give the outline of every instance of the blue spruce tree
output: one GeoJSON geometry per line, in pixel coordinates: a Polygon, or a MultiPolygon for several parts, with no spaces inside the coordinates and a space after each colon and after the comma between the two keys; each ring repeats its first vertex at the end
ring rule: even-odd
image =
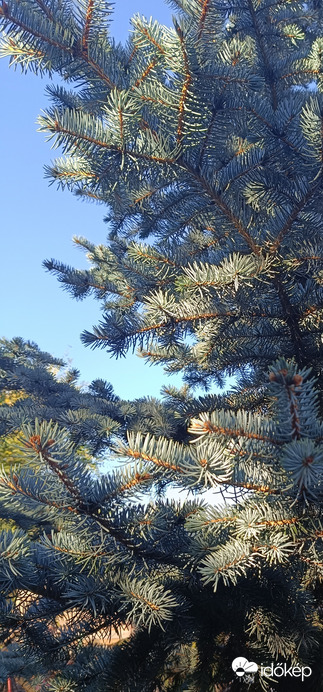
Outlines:
{"type": "Polygon", "coordinates": [[[0,11],[4,34],[1,52],[26,71],[60,75],[72,88],[48,87],[53,105],[38,121],[64,155],[45,170],[51,180],[81,196],[108,206],[109,238],[105,247],[80,238],[75,241],[87,251],[93,267],[81,272],[52,259],[44,263],[77,299],[92,293],[102,302],[103,319],[95,329],[82,335],[84,343],[119,357],[136,348],[149,363],[163,363],[167,372],[182,372],[184,387],[163,389],[163,400],[120,401],[104,381],[93,382],[88,392],[80,392],[74,381],[58,383],[45,367],[48,358],[31,345],[3,343],[1,384],[29,392],[29,396],[0,412],[3,433],[21,430],[21,466],[1,479],[1,516],[13,525],[2,534],[1,585],[2,680],[19,673],[42,690],[101,692],[234,692],[239,689],[293,691],[322,688],[323,528],[322,366],[323,52],[322,0],[235,0],[173,0],[176,15],[171,29],[135,15],[128,45],[115,45],[108,32],[111,4],[100,1],[8,0],[0,11]],[[255,672],[238,676],[230,665],[238,656],[268,667],[273,661],[294,668],[297,674],[269,679],[255,672]],[[106,453],[123,463],[120,471],[96,477],[78,456],[79,445],[84,443],[95,457],[106,453]],[[100,646],[96,637],[127,626],[129,635],[117,646],[100,646]],[[232,390],[221,395],[211,392],[231,374],[237,379],[232,390]],[[193,492],[185,501],[165,500],[167,488],[193,492]],[[220,491],[222,502],[206,503],[202,492],[210,488],[220,491]],[[204,397],[193,397],[197,384],[210,390],[204,397]],[[296,671],[312,670],[305,680],[296,671]]]}

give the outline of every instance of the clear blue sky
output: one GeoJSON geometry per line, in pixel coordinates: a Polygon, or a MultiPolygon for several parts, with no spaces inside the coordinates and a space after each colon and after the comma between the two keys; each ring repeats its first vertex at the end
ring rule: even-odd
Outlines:
{"type": "MultiPolygon", "coordinates": [[[[103,351],[94,351],[84,347],[80,341],[80,333],[96,324],[101,316],[99,303],[91,299],[77,302],[65,292],[55,278],[44,270],[41,262],[46,258],[55,258],[79,268],[87,267],[86,257],[72,243],[72,235],[81,235],[98,244],[105,241],[108,228],[103,222],[105,207],[79,201],[71,193],[59,191],[44,178],[43,165],[50,162],[58,153],[51,150],[43,134],[37,132],[36,117],[48,103],[44,91],[48,80],[9,69],[7,61],[0,59],[0,70],[2,101],[0,112],[1,137],[0,142],[1,161],[0,172],[1,235],[0,278],[1,311],[0,334],[8,338],[19,336],[36,342],[40,347],[58,357],[71,358],[73,366],[81,370],[81,380],[88,382],[99,376],[111,382],[120,396],[130,398],[149,394],[158,396],[161,386],[166,380],[161,367],[150,367],[135,355],[114,361],[103,351]]],[[[165,24],[171,25],[171,11],[163,0],[117,0],[111,32],[117,40],[124,42],[127,38],[130,17],[139,12],[147,17],[152,16],[165,24]]],[[[173,383],[179,384],[178,377],[173,383]]]]}

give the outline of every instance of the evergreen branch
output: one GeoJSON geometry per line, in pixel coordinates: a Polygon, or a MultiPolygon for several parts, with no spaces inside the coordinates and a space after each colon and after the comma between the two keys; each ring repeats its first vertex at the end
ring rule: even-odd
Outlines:
{"type": "Polygon", "coordinates": [[[25,443],[25,447],[32,450],[43,459],[59,478],[66,488],[71,496],[80,503],[82,498],[79,490],[75,484],[62,468],[60,464],[51,456],[48,450],[53,445],[55,445],[55,439],[50,439],[43,443],[40,434],[36,434],[29,437],[29,438],[25,443]]]}
{"type": "Polygon", "coordinates": [[[184,165],[184,166],[202,186],[209,196],[215,203],[218,208],[232,224],[243,238],[253,253],[259,255],[261,251],[260,247],[258,246],[245,228],[240,220],[232,211],[220,196],[213,189],[206,179],[202,177],[199,173],[188,164],[184,165]]]}
{"type": "Polygon", "coordinates": [[[156,441],[149,434],[143,438],[139,433],[136,437],[128,432],[128,444],[119,443],[115,450],[119,456],[127,456],[131,458],[138,459],[151,463],[159,467],[178,473],[184,473],[184,469],[182,468],[180,463],[176,463],[167,461],[170,456],[173,458],[177,456],[181,457],[183,451],[178,444],[164,438],[160,438],[156,441]]]}
{"type": "Polygon", "coordinates": [[[285,380],[286,391],[290,405],[290,412],[292,420],[292,427],[293,431],[292,435],[294,439],[300,439],[300,422],[297,398],[297,395],[295,389],[295,384],[289,384],[289,386],[285,380]]]}
{"type": "MultiPolygon", "coordinates": [[[[0,16],[2,16],[8,21],[30,35],[41,40],[42,42],[69,54],[71,57],[78,58],[82,58],[102,81],[104,81],[111,89],[116,88],[116,85],[111,81],[109,77],[95,61],[91,58],[89,54],[84,52],[82,45],[80,46],[78,42],[74,42],[72,46],[63,43],[43,33],[32,27],[27,25],[20,19],[11,15],[8,9],[7,3],[4,2],[0,10],[0,16]]],[[[46,11],[45,13],[47,18],[51,20],[46,11]]],[[[93,0],[89,0],[91,4],[93,0]]]]}
{"type": "Polygon", "coordinates": [[[240,425],[238,429],[236,428],[223,427],[212,422],[212,418],[210,419],[206,417],[199,419],[193,418],[190,423],[190,427],[188,428],[188,432],[199,437],[210,434],[218,434],[222,436],[231,438],[240,437],[251,440],[255,440],[263,442],[267,442],[275,446],[281,444],[281,442],[265,435],[253,432],[245,429],[240,425]]]}
{"type": "MultiPolygon", "coordinates": [[[[160,157],[136,151],[137,150],[130,150],[109,142],[95,138],[82,132],[78,132],[61,125],[56,118],[52,123],[49,120],[46,124],[49,131],[67,136],[72,139],[88,142],[90,144],[113,152],[117,152],[128,156],[133,159],[149,161],[170,165],[176,163],[174,158],[160,157]]],[[[100,180],[105,175],[105,171],[100,175],[100,180]]]]}
{"type": "Polygon", "coordinates": [[[94,10],[94,0],[88,0],[87,8],[86,12],[84,28],[82,38],[82,52],[88,55],[89,46],[88,46],[91,23],[94,10]]]}
{"type": "Polygon", "coordinates": [[[211,3],[210,0],[203,0],[202,9],[201,7],[201,12],[198,29],[198,39],[200,40],[202,36],[204,29],[206,19],[208,11],[209,11],[211,3]]]}
{"type": "Polygon", "coordinates": [[[174,110],[174,111],[178,112],[178,106],[170,102],[168,102],[164,100],[159,97],[158,98],[154,98],[154,97],[144,93],[140,93],[140,99],[148,103],[152,103],[158,106],[165,106],[165,108],[174,110]]]}
{"type": "Polygon", "coordinates": [[[285,237],[289,232],[292,228],[293,224],[296,220],[299,214],[306,206],[312,199],[321,186],[321,181],[319,180],[313,187],[308,189],[306,193],[298,203],[294,207],[284,225],[281,229],[276,238],[269,248],[269,252],[272,254],[275,254],[281,245],[285,237]]]}
{"type": "MultiPolygon", "coordinates": [[[[36,501],[34,494],[19,484],[19,480],[17,475],[13,473],[12,480],[8,478],[3,475],[0,478],[0,482],[2,486],[7,488],[13,491],[12,494],[18,493],[24,496],[28,499],[36,501]]],[[[77,509],[69,505],[63,507],[59,503],[44,497],[37,497],[37,503],[41,503],[51,508],[60,509],[64,509],[72,513],[77,513],[77,509]]]]}
{"type": "Polygon", "coordinates": [[[230,486],[237,488],[249,490],[258,493],[258,492],[267,494],[272,495],[281,494],[281,490],[273,487],[269,485],[253,483],[251,482],[230,482],[230,486]]]}
{"type": "Polygon", "coordinates": [[[157,58],[154,58],[144,70],[140,76],[141,77],[138,77],[136,81],[132,87],[133,90],[139,87],[145,80],[147,78],[158,62],[157,58]]]}
{"type": "Polygon", "coordinates": [[[163,180],[163,182],[160,186],[149,189],[144,192],[137,197],[132,203],[132,205],[140,204],[142,202],[147,199],[148,199],[162,190],[169,187],[169,182],[164,182],[163,180]]]}
{"type": "MultiPolygon", "coordinates": [[[[137,472],[134,477],[134,478],[130,480],[118,489],[118,494],[119,492],[121,493],[127,490],[131,489],[135,487],[139,484],[144,483],[146,484],[147,480],[151,481],[152,479],[152,475],[148,473],[145,473],[141,474],[137,472]]],[[[132,456],[134,455],[129,455],[132,456]]]]}
{"type": "Polygon", "coordinates": [[[258,24],[256,12],[253,4],[253,0],[248,0],[248,6],[250,14],[253,24],[257,40],[263,60],[265,68],[265,76],[266,80],[269,84],[270,89],[272,98],[272,106],[274,111],[278,108],[278,97],[276,87],[274,81],[273,71],[267,53],[266,49],[260,29],[258,24]]]}
{"type": "Polygon", "coordinates": [[[54,16],[50,9],[49,8],[43,0],[36,0],[36,1],[38,5],[50,21],[53,22],[54,20],[54,16]]]}
{"type": "Polygon", "coordinates": [[[101,148],[105,148],[121,152],[122,150],[121,148],[110,144],[110,143],[103,141],[91,136],[84,133],[79,133],[76,131],[71,130],[61,125],[58,120],[54,120],[53,124],[49,124],[48,129],[54,133],[59,133],[63,135],[66,135],[74,139],[78,139],[84,141],[101,148]]]}
{"type": "MultiPolygon", "coordinates": [[[[299,156],[304,156],[302,150],[298,147],[286,137],[285,133],[280,132],[265,118],[257,112],[254,108],[250,108],[249,111],[276,137],[287,146],[294,152],[299,156]]],[[[289,123],[296,117],[296,113],[295,116],[291,117],[289,123]]]]}
{"type": "Polygon", "coordinates": [[[90,56],[88,53],[85,57],[84,51],[80,54],[82,58],[85,62],[103,82],[107,84],[110,89],[114,89],[118,90],[117,86],[104,71],[90,56]]]}
{"type": "Polygon", "coordinates": [[[156,40],[152,34],[152,33],[148,28],[138,21],[137,21],[135,25],[137,30],[145,37],[147,38],[149,43],[153,45],[158,50],[161,55],[165,56],[166,52],[158,40],[156,40]]]}
{"type": "Polygon", "coordinates": [[[179,146],[182,142],[183,134],[184,114],[186,106],[186,101],[192,80],[188,58],[187,52],[185,47],[184,38],[183,32],[180,27],[176,22],[175,24],[175,28],[177,35],[178,35],[184,62],[185,77],[182,88],[180,98],[178,109],[179,113],[178,115],[177,134],[177,143],[179,146]]]}
{"type": "MultiPolygon", "coordinates": [[[[211,113],[211,117],[208,124],[207,130],[203,139],[196,168],[199,171],[203,162],[204,155],[207,151],[207,148],[209,140],[216,117],[218,114],[218,109],[213,108],[211,113]]],[[[224,95],[225,90],[227,86],[227,82],[223,88],[219,96],[219,103],[221,103],[224,95]]],[[[208,4],[210,0],[204,0],[204,5],[208,4]]]]}
{"type": "Polygon", "coordinates": [[[46,43],[71,55],[74,55],[75,51],[75,47],[64,44],[40,32],[33,28],[29,27],[20,19],[11,15],[8,9],[7,3],[2,1],[2,5],[0,8],[0,16],[4,17],[7,21],[18,27],[23,31],[32,36],[38,38],[46,44],[46,43]]]}
{"type": "Polygon", "coordinates": [[[280,77],[281,80],[286,79],[293,77],[297,75],[310,75],[314,77],[321,74],[321,70],[311,69],[303,69],[301,70],[296,70],[285,74],[280,77]]]}
{"type": "Polygon", "coordinates": [[[319,571],[323,570],[323,562],[318,561],[301,555],[300,558],[301,561],[304,562],[309,565],[319,569],[319,571]]]}
{"type": "Polygon", "coordinates": [[[276,276],[273,281],[277,291],[282,308],[285,321],[289,329],[291,338],[295,350],[295,354],[299,365],[302,368],[303,360],[302,336],[299,324],[299,317],[294,307],[291,305],[289,297],[279,276],[276,276]]]}
{"type": "Polygon", "coordinates": [[[228,74],[222,74],[219,72],[216,73],[207,73],[203,74],[203,79],[207,81],[214,81],[225,82],[225,86],[231,85],[235,84],[245,88],[250,88],[250,77],[235,76],[231,76],[228,74]]]}
{"type": "MultiPolygon", "coordinates": [[[[10,65],[17,64],[21,64],[23,65],[25,61],[29,64],[34,61],[42,66],[42,62],[44,61],[45,55],[42,51],[36,49],[30,46],[22,45],[10,38],[8,40],[8,45],[4,44],[1,48],[1,54],[5,56],[10,55],[10,65]]],[[[50,65],[48,64],[47,66],[50,72],[50,65]]]]}
{"type": "MultiPolygon", "coordinates": [[[[259,528],[264,527],[264,528],[271,527],[280,527],[285,526],[294,525],[300,522],[300,518],[298,516],[290,518],[282,519],[267,520],[255,522],[254,526],[259,528]]],[[[221,523],[236,523],[240,520],[238,516],[227,516],[225,517],[219,517],[211,519],[208,519],[202,522],[202,526],[208,526],[221,523]]]]}
{"type": "Polygon", "coordinates": [[[172,267],[180,268],[181,265],[165,256],[163,256],[157,252],[153,252],[150,246],[140,246],[137,244],[135,244],[130,248],[131,254],[133,253],[137,256],[144,261],[147,260],[151,260],[156,263],[165,264],[172,267]]]}

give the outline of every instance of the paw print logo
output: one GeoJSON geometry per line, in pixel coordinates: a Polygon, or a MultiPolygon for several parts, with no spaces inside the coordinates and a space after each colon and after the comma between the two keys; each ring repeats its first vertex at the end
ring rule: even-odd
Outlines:
{"type": "Polygon", "coordinates": [[[238,657],[233,660],[232,664],[232,668],[238,677],[242,677],[246,674],[250,674],[258,672],[258,665],[254,662],[249,662],[246,658],[242,657],[238,657]]]}

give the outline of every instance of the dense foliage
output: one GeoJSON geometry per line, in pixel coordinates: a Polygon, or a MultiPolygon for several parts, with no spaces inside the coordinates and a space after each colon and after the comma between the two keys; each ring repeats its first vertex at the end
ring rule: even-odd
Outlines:
{"type": "Polygon", "coordinates": [[[80,272],[52,259],[44,263],[77,299],[92,292],[103,305],[101,325],[81,336],[85,343],[120,357],[136,346],[149,363],[163,363],[168,372],[183,372],[185,386],[164,390],[162,401],[121,402],[102,380],[83,393],[71,382],[58,382],[46,368],[48,357],[29,344],[4,344],[1,368],[3,389],[28,392],[29,396],[0,411],[4,434],[20,429],[23,466],[1,479],[1,513],[17,523],[3,534],[0,573],[3,597],[1,619],[3,641],[11,643],[0,667],[1,676],[12,675],[19,660],[28,679],[39,669],[43,689],[125,692],[208,692],[240,689],[317,690],[322,686],[322,471],[322,260],[323,200],[322,1],[237,0],[234,6],[227,0],[175,0],[176,15],[171,29],[137,16],[132,21],[132,33],[127,46],[115,45],[107,31],[111,7],[100,0],[73,3],[44,0],[8,0],[0,12],[5,32],[1,51],[15,64],[46,74],[59,73],[74,89],[51,85],[47,90],[54,104],[38,122],[65,154],[46,169],[48,177],[82,197],[108,205],[110,234],[106,246],[96,246],[82,238],[75,241],[87,250],[92,269],[80,272]],[[306,682],[288,676],[271,682],[257,674],[236,677],[230,664],[237,655],[262,664],[274,661],[313,667],[306,682]],[[96,477],[76,453],[82,443],[95,455],[109,454],[127,465],[117,472],[96,477]],[[118,647],[97,646],[92,636],[126,624],[132,633],[118,647]],[[225,395],[212,392],[229,375],[236,376],[236,386],[225,395]],[[220,492],[213,504],[205,501],[202,492],[210,487],[220,492]],[[165,489],[181,491],[180,500],[165,499],[165,489]],[[196,384],[210,389],[206,396],[193,398],[196,384]]]}

